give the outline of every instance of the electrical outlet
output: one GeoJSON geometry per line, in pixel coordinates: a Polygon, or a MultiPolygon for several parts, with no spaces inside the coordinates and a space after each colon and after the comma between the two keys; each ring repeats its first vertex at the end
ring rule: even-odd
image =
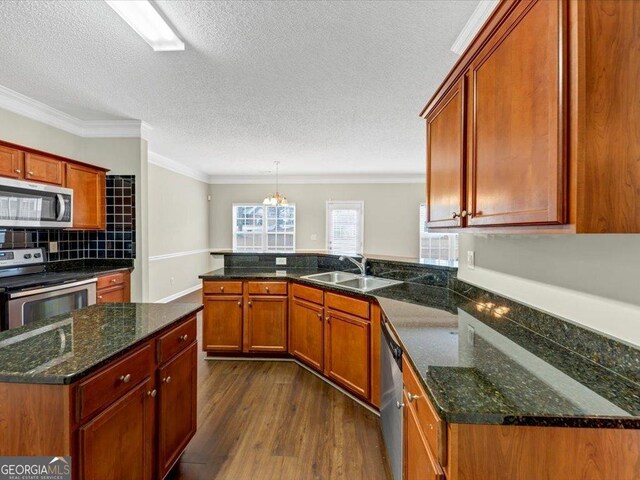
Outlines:
{"type": "Polygon", "coordinates": [[[49,242],[49,253],[58,253],[58,242],[56,241],[51,241],[53,242],[49,242]]]}
{"type": "Polygon", "coordinates": [[[467,341],[469,345],[474,346],[475,344],[475,330],[471,325],[467,325],[467,341]]]}
{"type": "Polygon", "coordinates": [[[170,285],[174,285],[175,283],[175,279],[174,277],[170,277],[170,285]]]}
{"type": "Polygon", "coordinates": [[[473,251],[467,251],[467,267],[470,269],[475,269],[475,252],[473,251]]]}
{"type": "Polygon", "coordinates": [[[287,258],[285,257],[276,257],[276,265],[287,265],[287,258]]]}

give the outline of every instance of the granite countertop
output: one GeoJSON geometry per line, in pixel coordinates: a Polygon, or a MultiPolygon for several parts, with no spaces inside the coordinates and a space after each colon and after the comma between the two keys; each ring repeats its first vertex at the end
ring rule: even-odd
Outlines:
{"type": "Polygon", "coordinates": [[[416,283],[412,280],[364,294],[299,278],[322,270],[312,269],[287,269],[277,274],[274,269],[226,268],[200,275],[204,279],[287,278],[311,285],[377,301],[394,329],[408,359],[418,373],[424,387],[441,417],[452,423],[619,428],[640,428],[640,385],[633,381],[507,318],[514,314],[506,304],[474,301],[445,287],[416,283]]]}
{"type": "Polygon", "coordinates": [[[70,384],[80,379],[140,344],[158,332],[202,309],[202,304],[156,304],[134,303],[122,304],[108,303],[89,306],[70,313],[49,318],[18,328],[0,332],[0,382],[62,384],[70,384]]]}

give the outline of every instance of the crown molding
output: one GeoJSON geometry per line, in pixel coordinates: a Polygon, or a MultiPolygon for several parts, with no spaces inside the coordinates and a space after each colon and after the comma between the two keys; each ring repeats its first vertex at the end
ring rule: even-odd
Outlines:
{"type": "Polygon", "coordinates": [[[459,55],[461,55],[466,49],[491,13],[498,4],[500,0],[480,0],[480,1],[451,47],[451,51],[459,55]]]}
{"type": "MultiPolygon", "coordinates": [[[[361,175],[346,174],[318,175],[279,176],[279,185],[294,184],[393,184],[424,183],[425,179],[424,172],[416,172],[418,173],[378,175],[365,174],[361,175]]],[[[209,176],[209,184],[272,184],[276,181],[274,175],[237,175],[235,176],[209,176]]]]}
{"type": "Polygon", "coordinates": [[[152,164],[170,171],[206,183],[210,183],[210,177],[205,173],[187,166],[150,150],[148,152],[148,163],[152,164]]]}
{"type": "Polygon", "coordinates": [[[82,120],[47,105],[43,103],[0,85],[0,108],[1,108],[59,129],[80,137],[115,137],[146,138],[151,129],[149,125],[139,120],[126,119],[118,120],[82,120]]]}

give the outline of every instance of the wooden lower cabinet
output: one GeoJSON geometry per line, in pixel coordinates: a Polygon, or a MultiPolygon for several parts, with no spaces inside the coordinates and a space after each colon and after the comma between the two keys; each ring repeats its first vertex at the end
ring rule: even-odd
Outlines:
{"type": "Polygon", "coordinates": [[[123,478],[150,480],[153,476],[152,451],[154,428],[154,407],[155,399],[151,396],[152,382],[149,378],[120,398],[100,414],[79,429],[79,451],[80,455],[79,478],[97,480],[123,478]]]}
{"type": "Polygon", "coordinates": [[[247,306],[245,344],[245,352],[287,352],[287,296],[249,296],[247,306]]]}
{"type": "Polygon", "coordinates": [[[158,470],[161,478],[165,476],[178,459],[188,443],[195,434],[197,426],[197,346],[194,341],[189,348],[181,352],[159,369],[157,374],[158,380],[158,470]]]}
{"type": "Polygon", "coordinates": [[[409,401],[406,392],[404,394],[404,407],[403,417],[405,437],[403,452],[404,452],[404,480],[444,480],[444,475],[443,471],[434,458],[424,434],[421,428],[416,411],[409,401]]]}
{"type": "Polygon", "coordinates": [[[349,314],[328,309],[325,318],[325,375],[350,391],[364,398],[369,398],[370,394],[370,322],[349,314]]]}
{"type": "Polygon", "coordinates": [[[98,277],[96,296],[96,303],[126,303],[130,302],[131,295],[130,282],[130,272],[127,271],[104,275],[98,277]]]}
{"type": "Polygon", "coordinates": [[[243,297],[240,295],[204,295],[203,300],[204,307],[203,320],[203,339],[202,346],[203,350],[211,352],[242,352],[243,346],[243,297]]]}
{"type": "Polygon", "coordinates": [[[289,331],[289,352],[304,363],[313,368],[319,371],[323,371],[324,359],[324,310],[323,306],[314,304],[294,297],[291,301],[290,308],[289,331]]]}

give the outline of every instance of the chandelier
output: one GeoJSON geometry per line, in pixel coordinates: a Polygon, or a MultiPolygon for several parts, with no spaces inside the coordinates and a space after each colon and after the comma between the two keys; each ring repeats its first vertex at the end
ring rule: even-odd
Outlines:
{"type": "Polygon", "coordinates": [[[279,176],[279,161],[275,161],[276,175],[276,185],[275,194],[270,194],[261,202],[265,205],[276,206],[286,206],[288,203],[286,196],[283,195],[278,192],[279,176]]]}

